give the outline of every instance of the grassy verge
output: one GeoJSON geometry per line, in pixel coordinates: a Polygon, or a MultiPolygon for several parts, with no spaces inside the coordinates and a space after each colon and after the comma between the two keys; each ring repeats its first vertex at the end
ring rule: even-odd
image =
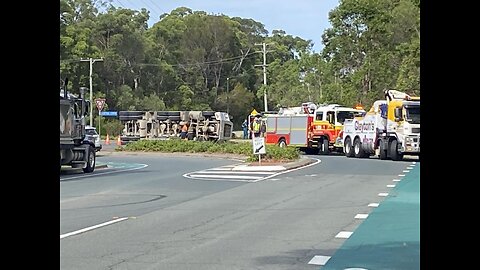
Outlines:
{"type": "MultiPolygon", "coordinates": [[[[242,142],[235,142],[229,141],[220,143],[210,142],[189,141],[172,139],[173,140],[142,140],[130,143],[120,148],[115,149],[118,151],[134,151],[157,152],[172,153],[176,152],[195,153],[207,153],[234,154],[246,156],[248,162],[258,161],[258,155],[253,155],[252,145],[250,141],[242,142]]],[[[266,154],[262,155],[262,160],[281,161],[291,161],[296,160],[300,157],[300,153],[297,149],[292,147],[282,148],[276,145],[266,145],[266,154]]]]}

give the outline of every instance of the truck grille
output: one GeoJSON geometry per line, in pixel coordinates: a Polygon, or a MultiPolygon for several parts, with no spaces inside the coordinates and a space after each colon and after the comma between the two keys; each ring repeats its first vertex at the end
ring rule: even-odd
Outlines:
{"type": "Polygon", "coordinates": [[[420,128],[412,128],[412,133],[420,133],[420,128]]]}

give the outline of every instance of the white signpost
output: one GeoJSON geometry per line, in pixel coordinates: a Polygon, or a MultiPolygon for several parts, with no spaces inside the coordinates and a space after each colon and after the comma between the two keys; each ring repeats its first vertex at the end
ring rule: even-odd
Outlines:
{"type": "MultiPolygon", "coordinates": [[[[99,124],[98,133],[100,138],[101,134],[100,127],[101,116],[101,112],[103,109],[106,99],[102,98],[99,98],[95,99],[96,106],[99,112],[99,124]]],[[[91,125],[93,124],[92,122],[91,125]]]]}
{"type": "Polygon", "coordinates": [[[253,148],[253,154],[258,154],[259,156],[259,164],[261,164],[261,154],[266,154],[266,152],[265,141],[263,137],[252,137],[253,144],[252,142],[253,148]]]}

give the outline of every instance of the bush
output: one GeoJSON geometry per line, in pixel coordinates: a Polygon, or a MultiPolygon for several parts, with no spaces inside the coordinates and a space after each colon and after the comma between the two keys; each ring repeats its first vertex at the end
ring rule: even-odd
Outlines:
{"type": "MultiPolygon", "coordinates": [[[[234,154],[246,156],[248,161],[258,161],[258,155],[254,155],[253,153],[251,142],[235,142],[229,141],[220,143],[208,141],[190,141],[174,139],[167,140],[143,140],[132,142],[121,148],[117,148],[117,150],[124,151],[166,152],[169,153],[177,152],[196,153],[219,153],[234,154]]],[[[282,148],[276,145],[266,145],[266,154],[262,156],[262,160],[288,161],[299,159],[300,153],[295,147],[290,147],[282,148]]]]}

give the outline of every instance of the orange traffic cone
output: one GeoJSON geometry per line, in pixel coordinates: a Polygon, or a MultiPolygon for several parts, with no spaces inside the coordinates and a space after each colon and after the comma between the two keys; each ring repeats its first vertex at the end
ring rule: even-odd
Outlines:
{"type": "Polygon", "coordinates": [[[107,134],[105,142],[106,145],[110,145],[110,142],[109,135],[107,134]]]}
{"type": "Polygon", "coordinates": [[[117,139],[117,145],[120,146],[121,146],[121,141],[120,134],[117,139]]]}

